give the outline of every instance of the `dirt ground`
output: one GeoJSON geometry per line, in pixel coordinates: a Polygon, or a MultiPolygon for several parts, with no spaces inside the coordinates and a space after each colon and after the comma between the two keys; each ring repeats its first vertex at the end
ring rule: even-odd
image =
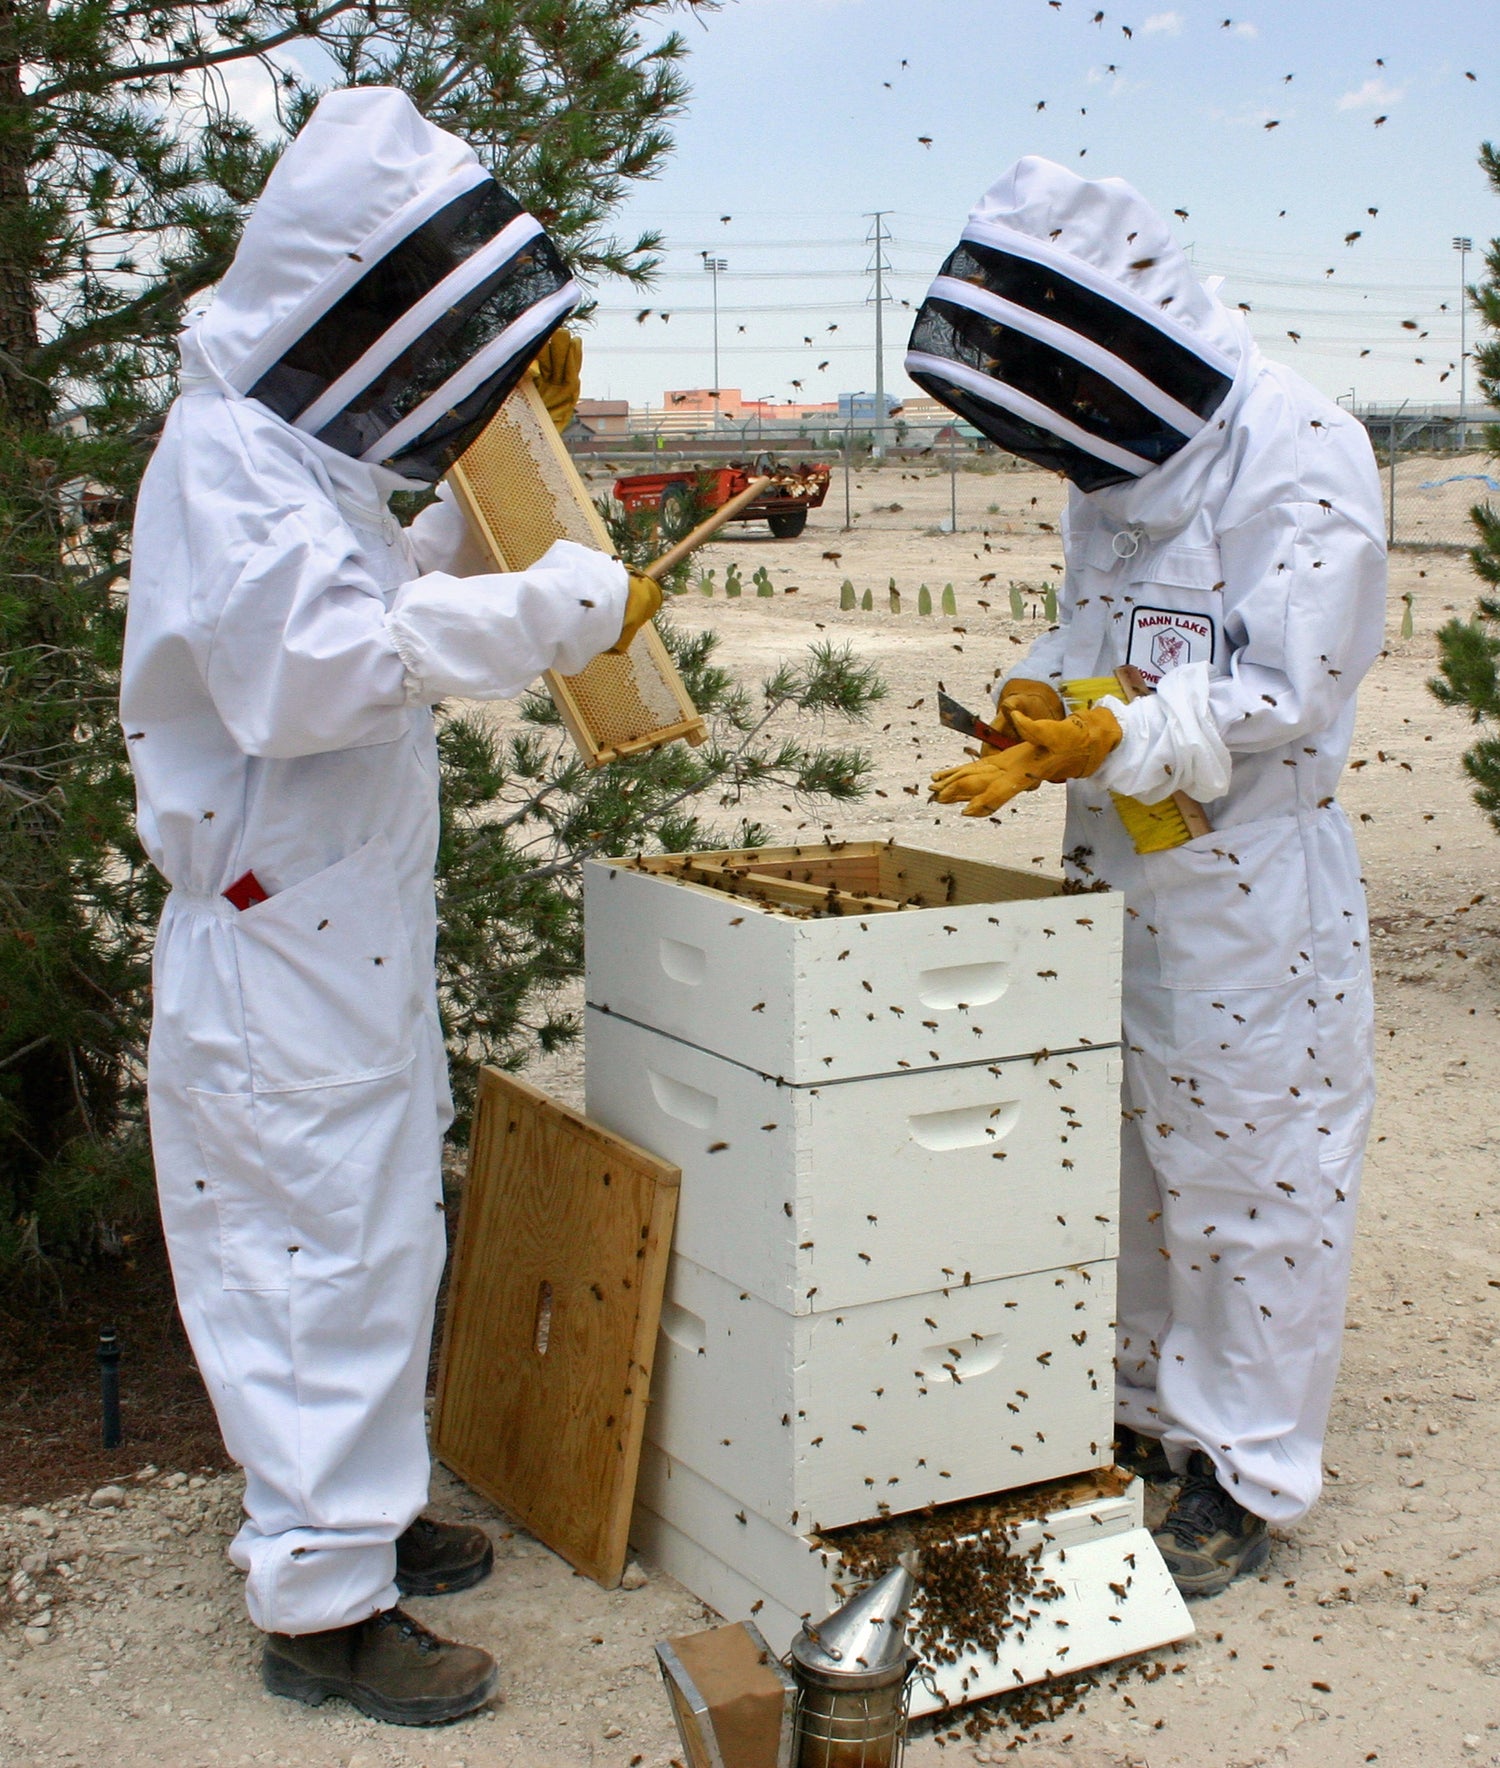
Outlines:
{"type": "MultiPolygon", "coordinates": [[[[1472,805],[1457,761],[1471,731],[1427,694],[1437,624],[1472,604],[1474,584],[1457,554],[1401,553],[1393,560],[1389,647],[1363,688],[1355,760],[1344,793],[1366,860],[1378,981],[1380,1102],[1367,1170],[1343,1375],[1329,1433],[1327,1495],[1307,1520],[1277,1534],[1269,1571],[1196,1610],[1197,1638],[1163,1655],[1169,1674],[1102,1687],[1014,1754],[1037,1768],[1348,1768],[1371,1761],[1406,1768],[1500,1762],[1500,1580],[1495,1353],[1500,1347],[1500,896],[1497,840],[1472,805]],[[1402,594],[1411,593],[1416,635],[1399,638],[1402,594]]],[[[222,1550],[237,1511],[237,1477],[161,1468],[108,1492],[0,1515],[0,1764],[109,1763],[128,1768],[295,1762],[302,1768],[664,1768],[680,1753],[652,1665],[653,1641],[705,1622],[703,1607],[651,1569],[641,1587],[604,1594],[443,1474],[434,1485],[439,1510],[485,1520],[500,1547],[495,1575],[475,1592],[415,1606],[433,1625],[492,1647],[502,1660],[505,1702],[476,1720],[434,1734],[377,1727],[337,1703],[313,1712],[261,1694],[254,1673],[256,1643],[222,1550]]],[[[1028,472],[959,475],[959,532],[939,531],[950,510],[948,478],[892,467],[855,476],[853,532],[843,533],[842,483],[795,543],[743,532],[709,550],[705,565],[771,570],[774,598],[684,597],[675,617],[722,633],[724,660],[753,678],[820,635],[847,639],[882,668],[891,690],[871,732],[877,793],[838,825],[839,834],[887,836],[1053,870],[1060,838],[1059,794],[1035,793],[997,828],[925,804],[924,777],[960,749],[933,716],[936,680],[975,707],[990,676],[1038,626],[1010,619],[1008,585],[1058,577],[1055,482],[1028,472]],[[916,590],[954,584],[958,616],[919,617],[916,590]],[[875,589],[878,611],[839,613],[838,584],[875,589]],[[894,575],[904,611],[885,608],[894,575]]],[[[1003,1738],[947,1744],[927,1735],[909,1749],[910,1768],[1007,1757],[1003,1738]]],[[[577,1098],[582,1057],[570,1052],[533,1072],[538,1084],[577,1098]]],[[[782,837],[819,823],[775,803],[755,807],[782,837]]]]}

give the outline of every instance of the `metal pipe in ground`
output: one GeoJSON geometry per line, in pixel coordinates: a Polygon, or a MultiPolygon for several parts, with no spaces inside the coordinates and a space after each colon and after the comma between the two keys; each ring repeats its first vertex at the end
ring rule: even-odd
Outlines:
{"type": "Polygon", "coordinates": [[[120,1349],[116,1331],[112,1326],[101,1330],[96,1354],[100,1373],[101,1417],[101,1445],[106,1450],[118,1449],[123,1439],[120,1406],[119,1375],[120,1349]]]}

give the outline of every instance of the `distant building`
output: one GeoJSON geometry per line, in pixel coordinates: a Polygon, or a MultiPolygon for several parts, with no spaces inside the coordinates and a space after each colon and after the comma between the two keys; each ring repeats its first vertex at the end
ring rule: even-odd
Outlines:
{"type": "MultiPolygon", "coordinates": [[[[837,415],[846,421],[863,422],[873,422],[876,415],[876,395],[871,392],[840,393],[837,403],[837,415]]],[[[888,391],[884,396],[887,416],[904,402],[888,391]]]]}
{"type": "Polygon", "coordinates": [[[722,416],[732,419],[737,417],[743,402],[740,388],[719,388],[716,402],[713,388],[689,388],[663,391],[662,409],[667,415],[686,414],[699,414],[712,416],[716,410],[722,416]]]}
{"type": "Polygon", "coordinates": [[[669,421],[687,417],[713,419],[716,412],[722,422],[740,426],[756,420],[767,421],[799,420],[836,415],[838,408],[833,402],[760,400],[745,399],[740,388],[719,388],[716,402],[712,388],[667,389],[662,395],[662,414],[672,428],[681,427],[669,421]]]}
{"type": "Polygon", "coordinates": [[[590,436],[602,439],[625,438],[629,431],[629,406],[627,400],[580,399],[576,405],[575,420],[586,429],[590,436]]]}
{"type": "MultiPolygon", "coordinates": [[[[899,415],[909,424],[924,424],[947,421],[951,415],[950,409],[933,397],[926,395],[910,395],[899,402],[899,415]]],[[[870,410],[873,415],[873,400],[870,410]]]]}

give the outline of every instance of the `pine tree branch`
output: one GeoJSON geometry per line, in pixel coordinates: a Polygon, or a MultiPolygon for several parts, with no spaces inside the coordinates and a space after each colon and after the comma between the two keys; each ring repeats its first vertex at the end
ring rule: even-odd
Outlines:
{"type": "MultiPolygon", "coordinates": [[[[175,318],[175,310],[197,293],[218,281],[227,269],[233,253],[225,252],[202,258],[162,279],[133,299],[116,308],[64,329],[36,351],[32,362],[47,376],[55,376],[60,369],[81,354],[139,332],[145,325],[159,316],[175,318]]],[[[50,379],[38,383],[50,386],[50,379]]]]}
{"type": "Polygon", "coordinates": [[[256,41],[219,50],[155,62],[112,67],[102,71],[96,67],[74,79],[54,82],[25,95],[32,108],[39,108],[62,96],[78,92],[95,93],[110,86],[159,79],[260,57],[296,39],[316,36],[318,28],[336,16],[354,8],[361,0],[333,0],[319,12],[303,17],[287,29],[256,41]]]}

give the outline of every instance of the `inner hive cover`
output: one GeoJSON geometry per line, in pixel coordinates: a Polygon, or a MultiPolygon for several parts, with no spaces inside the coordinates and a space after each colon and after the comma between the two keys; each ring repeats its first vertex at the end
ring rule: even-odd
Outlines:
{"type": "MultiPolygon", "coordinates": [[[[560,437],[533,380],[527,376],[453,468],[448,478],[469,522],[502,570],[523,570],[540,558],[557,539],[568,539],[612,555],[615,547],[560,437]]],[[[546,672],[545,682],[572,737],[590,766],[660,746],[681,737],[694,744],[704,740],[704,725],[659,634],[648,622],[625,655],[601,654],[575,676],[546,672]]]]}
{"type": "Polygon", "coordinates": [[[453,1263],[433,1431],[434,1452],[468,1483],[495,1501],[576,1568],[612,1589],[623,1572],[680,1172],[511,1076],[486,1067],[481,1074],[462,1212],[453,1263]]]}

